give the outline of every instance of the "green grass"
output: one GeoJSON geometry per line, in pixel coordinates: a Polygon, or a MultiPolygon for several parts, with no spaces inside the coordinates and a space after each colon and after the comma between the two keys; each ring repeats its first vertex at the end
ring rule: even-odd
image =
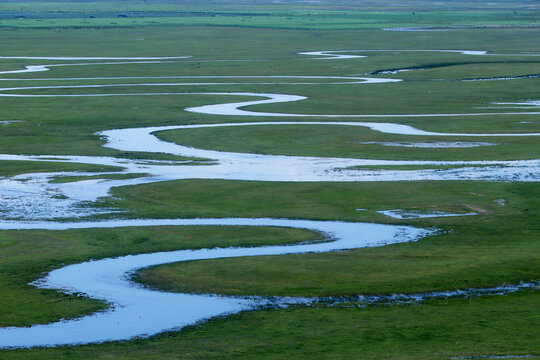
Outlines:
{"type": "Polygon", "coordinates": [[[513,228],[517,226],[526,226],[527,222],[517,217],[506,217],[512,224],[512,228],[497,225],[499,221],[482,221],[482,225],[453,225],[451,233],[425,239],[418,243],[336,253],[212,260],[166,265],[144,271],[135,279],[164,291],[230,294],[238,295],[245,294],[295,296],[325,296],[376,293],[405,293],[474,287],[486,287],[537,279],[539,270],[538,263],[540,259],[537,255],[539,251],[539,230],[523,230],[513,228]],[[474,241],[469,239],[474,233],[474,241]]]}
{"type": "Polygon", "coordinates": [[[419,292],[454,288],[491,286],[506,282],[511,283],[538,278],[538,251],[539,229],[534,219],[538,216],[537,186],[532,184],[453,182],[355,183],[278,183],[195,180],[119,188],[114,191],[114,196],[126,199],[109,204],[136,210],[131,216],[188,217],[213,217],[238,216],[328,219],[408,224],[424,227],[437,227],[446,231],[441,234],[415,243],[337,253],[211,260],[166,265],[143,271],[139,279],[149,285],[172,291],[305,296],[337,295],[363,293],[419,292]],[[478,216],[464,217],[399,220],[374,212],[388,209],[407,209],[458,212],[478,212],[478,216]],[[502,198],[507,201],[507,206],[500,206],[495,201],[502,198]],[[359,206],[367,211],[355,211],[359,206]]]}
{"type": "MultiPolygon", "coordinates": [[[[498,53],[516,53],[525,49],[532,52],[540,50],[535,40],[538,30],[494,30],[418,33],[400,33],[377,31],[363,31],[361,36],[355,31],[308,31],[228,29],[224,31],[198,27],[188,28],[170,27],[165,31],[149,27],[135,32],[126,29],[106,30],[2,30],[3,55],[96,56],[88,48],[100,49],[99,56],[193,55],[193,59],[167,64],[106,65],[59,67],[44,73],[3,75],[4,78],[32,78],[105,76],[230,75],[334,75],[359,74],[384,69],[446,65],[442,67],[398,74],[410,80],[395,84],[353,85],[253,85],[123,88],[85,90],[77,89],[78,93],[90,92],[193,91],[248,91],[307,95],[309,99],[300,102],[250,107],[255,111],[325,114],[370,114],[504,111],[508,109],[480,109],[494,102],[514,102],[529,99],[538,87],[539,79],[479,82],[440,81],[436,80],[540,73],[540,63],[532,57],[487,57],[434,53],[371,53],[368,58],[336,61],[316,61],[307,56],[295,55],[300,51],[327,49],[422,48],[486,49],[498,53]],[[254,41],[261,45],[256,52],[245,46],[245,41],[254,41]],[[202,62],[213,59],[254,60],[241,62],[202,62]],[[494,36],[499,40],[495,46],[491,40],[494,36]],[[205,46],[211,40],[212,47],[205,46]]],[[[45,99],[0,98],[0,119],[19,119],[25,122],[0,127],[0,153],[105,155],[118,157],[122,152],[102,147],[102,141],[93,133],[106,129],[129,127],[240,121],[244,118],[186,113],[185,107],[224,102],[250,100],[254,98],[210,95],[180,95],[158,97],[61,98],[45,99]]],[[[412,125],[425,130],[455,132],[539,132],[537,116],[492,116],[494,117],[378,119],[362,118],[358,121],[395,122],[412,125]],[[524,125],[519,121],[532,121],[524,125]]],[[[531,139],[522,139],[507,147],[507,158],[535,152],[531,139]]],[[[19,69],[31,64],[42,64],[44,61],[12,60],[0,60],[0,70],[19,69]]],[[[71,81],[51,81],[29,82],[2,81],[2,86],[58,85],[75,83],[71,81]]],[[[373,156],[399,156],[382,150],[370,151],[373,156]]],[[[39,91],[39,93],[67,94],[76,90],[39,91]]],[[[365,130],[362,136],[393,138],[365,130]]],[[[257,129],[230,129],[227,133],[252,132],[257,129]]],[[[88,83],[117,83],[110,79],[88,83]]],[[[263,117],[252,117],[249,121],[270,120],[263,117]]],[[[310,144],[313,154],[321,144],[310,144]]],[[[203,130],[189,130],[192,134],[202,135],[203,130]]],[[[408,142],[418,137],[407,137],[408,142]]],[[[194,145],[198,139],[189,139],[194,145]]],[[[259,139],[264,149],[264,139],[259,139]]],[[[343,154],[345,149],[336,149],[343,154]]]]}
{"type": "Polygon", "coordinates": [[[74,347],[63,347],[52,349],[19,350],[0,353],[4,359],[128,359],[136,358],[153,359],[228,359],[240,357],[244,359],[274,359],[279,358],[302,359],[448,359],[454,356],[509,355],[535,355],[532,359],[540,358],[535,340],[539,337],[539,316],[536,310],[539,294],[529,291],[507,296],[444,300],[430,302],[421,306],[412,305],[387,307],[371,307],[364,309],[339,307],[331,308],[295,308],[249,312],[212,320],[204,324],[188,328],[179,333],[168,333],[148,339],[74,347]]]}
{"type": "Polygon", "coordinates": [[[396,209],[411,209],[456,212],[474,211],[476,207],[482,213],[499,218],[504,224],[504,217],[522,215],[525,208],[536,211],[537,203],[532,194],[537,194],[536,183],[520,183],[457,181],[375,182],[340,183],[302,183],[208,180],[194,179],[115,188],[112,192],[113,198],[106,202],[107,206],[117,207],[131,211],[130,217],[156,217],[160,218],[185,217],[266,217],[305,218],[323,220],[363,221],[395,223],[411,223],[423,226],[434,224],[452,224],[457,222],[474,223],[485,218],[467,217],[462,218],[398,220],[389,218],[374,211],[396,209]],[[507,199],[507,206],[501,207],[494,201],[501,198],[507,199]],[[366,208],[368,212],[357,212],[355,208],[366,208]]]}
{"type": "Polygon", "coordinates": [[[118,28],[127,27],[134,28],[158,26],[220,26],[299,29],[376,29],[384,27],[422,26],[487,25],[518,25],[539,24],[534,9],[527,8],[527,2],[517,1],[479,6],[470,2],[454,2],[450,6],[418,1],[410,2],[405,6],[389,2],[366,3],[350,2],[321,2],[307,5],[293,3],[276,5],[269,2],[254,2],[247,6],[241,2],[215,3],[206,5],[157,1],[150,3],[143,3],[115,1],[107,2],[83,2],[70,1],[51,3],[33,2],[0,4],[0,27],[17,28],[118,28]]]}
{"type": "MultiPolygon", "coordinates": [[[[305,95],[310,98],[301,102],[251,107],[253,111],[325,114],[378,114],[499,111],[481,108],[493,102],[513,102],[536,98],[539,79],[467,83],[457,79],[540,74],[540,62],[534,56],[466,56],[457,54],[373,52],[363,59],[320,61],[295,54],[301,51],[353,49],[459,49],[486,50],[500,54],[539,52],[538,29],[484,29],[431,32],[394,32],[362,30],[324,30],[335,27],[361,28],[405,24],[424,26],[464,23],[521,24],[536,21],[534,10],[512,12],[526,3],[513,1],[485,2],[453,2],[447,5],[413,1],[400,8],[392,0],[374,3],[272,4],[258,2],[252,11],[269,13],[245,18],[246,5],[213,3],[211,12],[224,14],[210,19],[208,14],[182,16],[171,12],[204,11],[208,7],[178,2],[36,3],[0,3],[0,25],[42,26],[50,29],[0,28],[3,56],[194,56],[173,63],[55,67],[49,72],[26,74],[2,74],[1,78],[40,78],[31,82],[1,80],[1,87],[76,84],[81,82],[45,80],[52,77],[209,75],[359,75],[379,70],[418,67],[426,69],[386,76],[406,79],[402,83],[373,85],[242,85],[163,87],[39,91],[50,94],[159,91],[228,92],[249,91],[305,95]],[[130,23],[150,19],[110,18],[119,10],[160,12],[148,17],[170,25],[130,23]],[[26,20],[5,20],[3,11],[34,12],[26,20]],[[95,19],[75,17],[77,11],[101,13],[95,19]],[[289,30],[282,27],[318,28],[314,30],[289,30]],[[194,22],[228,27],[192,26],[194,22]],[[239,62],[215,62],[211,60],[246,60],[239,62]]],[[[111,198],[98,204],[128,211],[120,216],[129,218],[224,217],[270,217],[373,222],[443,228],[443,234],[414,243],[336,253],[191,262],[147,269],[138,276],[150,285],[170,290],[220,293],[309,295],[404,292],[494,285],[538,278],[538,187],[536,183],[457,182],[343,183],[280,183],[203,180],[185,180],[114,189],[111,198]],[[390,209],[429,210],[456,212],[480,212],[478,216],[399,220],[375,212],[390,209]],[[497,205],[496,199],[506,199],[506,206],[497,205]]],[[[154,358],[211,359],[226,358],[383,359],[443,359],[464,355],[538,354],[538,292],[526,291],[507,296],[435,301],[419,306],[352,308],[295,308],[242,313],[148,339],[84,346],[0,352],[1,358],[154,358]]],[[[80,316],[104,308],[104,303],[33,287],[27,284],[54,268],[87,260],[130,254],[218,246],[255,246],[318,239],[318,234],[293,229],[222,227],[156,227],[57,231],[0,231],[0,326],[24,326],[80,316]]],[[[0,154],[95,155],[146,160],[194,160],[153,153],[127,153],[104,147],[97,131],[130,127],[277,120],[261,117],[246,118],[186,113],[184,107],[253,99],[248,97],[184,95],[156,97],[36,98],[0,98],[0,121],[15,119],[25,121],[0,127],[0,154]]],[[[482,138],[502,145],[467,149],[417,149],[362,145],[357,141],[460,141],[477,139],[407,137],[336,126],[258,126],[241,128],[197,129],[159,134],[173,141],[202,148],[261,153],[389,159],[471,160],[539,158],[536,138],[482,138]]],[[[431,131],[454,132],[540,132],[537,115],[453,118],[357,119],[361,121],[396,122],[431,131]]],[[[105,171],[78,164],[1,161],[0,176],[41,171],[105,171]]],[[[0,59],[0,71],[19,69],[52,61],[0,59]]],[[[94,80],[87,84],[126,82],[113,80],[94,80]]]]}
{"type": "Polygon", "coordinates": [[[0,27],[13,28],[128,28],[164,26],[225,26],[255,28],[275,28],[321,30],[374,29],[398,27],[431,26],[482,25],[527,25],[538,24],[535,11],[521,11],[519,15],[514,14],[510,11],[498,12],[487,12],[481,11],[473,13],[464,11],[439,13],[421,12],[413,14],[409,13],[366,13],[328,14],[318,15],[286,13],[262,14],[264,16],[252,16],[252,14],[233,14],[221,13],[209,16],[153,17],[129,17],[125,18],[111,17],[88,18],[14,19],[1,19],[0,27]]]}
{"type": "Polygon", "coordinates": [[[259,246],[269,244],[277,244],[292,243],[320,239],[319,235],[304,230],[256,227],[203,227],[199,226],[179,227],[163,226],[159,227],[131,227],[127,228],[54,231],[0,231],[0,285],[2,289],[0,296],[0,326],[28,326],[35,323],[46,323],[65,318],[72,318],[107,307],[102,303],[73,295],[68,295],[51,290],[38,289],[28,283],[41,277],[44,273],[66,265],[96,259],[140,253],[211,247],[259,246]]]}

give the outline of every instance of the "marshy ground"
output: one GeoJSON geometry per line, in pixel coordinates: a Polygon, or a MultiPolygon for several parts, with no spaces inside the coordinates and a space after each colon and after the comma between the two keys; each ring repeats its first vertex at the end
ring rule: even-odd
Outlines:
{"type": "MultiPolygon", "coordinates": [[[[267,12],[240,23],[242,16],[207,16],[217,25],[232,20],[230,28],[196,26],[205,16],[183,17],[171,11],[187,11],[164,3],[156,17],[175,26],[137,25],[131,17],[110,19],[115,10],[88,10],[91,3],[73,4],[72,16],[52,16],[46,2],[34,4],[28,19],[1,19],[2,51],[0,65],[1,88],[42,87],[10,90],[3,94],[52,95],[48,97],[0,97],[0,153],[8,155],[45,156],[49,158],[4,158],[0,163],[0,180],[3,185],[0,212],[3,223],[47,218],[47,196],[51,196],[48,213],[80,221],[193,218],[277,218],[376,223],[440,230],[434,235],[415,242],[338,252],[200,260],[151,267],[135,274],[135,279],[154,289],[176,292],[242,295],[315,297],[447,291],[464,288],[483,288],[538,280],[539,237],[538,136],[511,136],[540,133],[538,94],[540,63],[537,28],[491,28],[442,31],[407,31],[359,30],[365,26],[354,21],[334,30],[336,15],[322,5],[316,7],[331,18],[304,14],[305,5],[287,4],[291,20],[277,16],[274,8],[257,8],[267,12]],[[254,101],[254,97],[224,93],[291,94],[308,98],[300,101],[261,104],[241,109],[260,113],[371,115],[495,113],[491,115],[430,117],[297,118],[293,121],[394,123],[448,136],[390,134],[363,127],[294,124],[195,128],[156,133],[159,139],[199,149],[244,154],[405,161],[531,161],[521,177],[440,181],[426,176],[426,170],[442,174],[456,170],[453,164],[370,164],[345,171],[411,174],[410,181],[336,181],[324,172],[314,181],[294,181],[294,176],[276,168],[281,181],[245,181],[254,179],[200,176],[145,179],[150,161],[196,174],[219,168],[219,161],[208,161],[197,154],[173,154],[145,148],[122,149],[104,145],[108,140],[97,132],[116,129],[203,124],[291,121],[291,117],[231,115],[184,110],[214,104],[254,101]],[[190,58],[106,61],[128,63],[49,67],[49,71],[8,72],[46,64],[101,63],[105,60],[56,60],[12,58],[17,57],[160,57],[190,58]],[[278,79],[261,77],[276,76],[372,77],[403,80],[376,84],[332,84],[336,79],[278,79]],[[379,212],[392,209],[416,212],[477,213],[473,216],[394,219],[379,212]],[[372,48],[377,51],[348,54],[366,56],[324,60],[298,52],[372,48]],[[481,141],[495,145],[424,148],[383,146],[379,143],[473,143],[481,141]],[[20,205],[17,189],[31,189],[36,178],[36,211],[18,214],[9,209],[31,209],[31,203],[20,205]],[[101,181],[110,192],[83,202],[76,195],[86,193],[83,180],[95,186],[101,181]],[[457,50],[487,51],[489,55],[404,50],[457,50]],[[50,204],[67,204],[71,198],[75,202],[54,213],[50,204]],[[465,134],[509,134],[505,136],[473,137],[465,134]],[[73,88],[82,84],[124,86],[73,88]],[[160,96],[127,95],[160,92],[160,96]],[[84,21],[78,12],[95,16],[84,21]],[[385,70],[416,69],[389,74],[385,70]]],[[[1,358],[280,358],[364,358],[443,359],[466,356],[538,354],[538,291],[531,287],[511,294],[430,300],[420,304],[356,306],[350,303],[257,310],[219,318],[148,338],[71,347],[1,350],[1,358]]],[[[74,318],[107,308],[107,304],[86,297],[28,285],[52,270],[94,259],[188,249],[295,244],[322,239],[318,233],[285,227],[155,226],[58,230],[0,230],[0,327],[27,326],[74,318]]],[[[399,26],[452,25],[470,19],[471,9],[464,8],[452,15],[425,7],[428,16],[408,22],[410,8],[397,10],[387,3],[377,14],[399,26]]],[[[474,20],[481,24],[534,25],[534,10],[524,3],[512,2],[519,10],[502,6],[486,10],[474,20]]],[[[9,3],[0,6],[0,16],[14,10],[9,3]]],[[[507,166],[486,166],[491,172],[508,171],[507,166]]]]}

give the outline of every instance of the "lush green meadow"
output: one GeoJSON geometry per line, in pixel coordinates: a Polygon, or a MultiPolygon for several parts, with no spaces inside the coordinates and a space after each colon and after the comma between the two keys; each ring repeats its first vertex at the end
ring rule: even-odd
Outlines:
{"type": "MultiPolygon", "coordinates": [[[[539,29],[480,29],[420,32],[365,30],[389,26],[446,26],[460,24],[527,24],[537,22],[537,10],[532,2],[458,2],[441,10],[426,2],[411,2],[404,8],[388,1],[377,3],[272,4],[258,1],[251,10],[246,4],[211,3],[211,9],[196,4],[168,2],[130,2],[127,18],[115,18],[123,2],[7,2],[0,4],[1,56],[193,56],[189,58],[159,63],[51,67],[51,71],[0,75],[0,87],[79,85],[81,81],[64,78],[103,77],[245,75],[361,76],[383,70],[417,68],[421,70],[375,76],[404,79],[398,84],[307,84],[308,79],[295,84],[253,84],[261,79],[226,79],[227,85],[173,85],[194,79],[86,79],[83,84],[119,84],[123,86],[91,89],[34,89],[11,91],[22,94],[71,94],[159,92],[252,92],[303,95],[309,99],[296,102],[253,106],[248,110],[300,114],[404,114],[535,111],[539,107],[497,108],[493,103],[538,100],[540,78],[467,82],[462,79],[540,75],[540,58],[529,55],[540,52],[539,29]],[[347,49],[395,50],[365,53],[361,59],[317,60],[297,52],[347,49]],[[470,56],[455,53],[409,52],[398,50],[451,49],[487,50],[498,55],[470,56]],[[167,83],[171,86],[131,86],[133,82],[167,83]],[[14,18],[18,12],[27,14],[27,18],[14,18]]],[[[133,276],[138,282],[166,291],[244,295],[326,296],[337,295],[409,293],[515,284],[540,279],[540,190],[537,183],[461,181],[310,183],[237,181],[192,179],[114,188],[111,195],[90,206],[119,209],[123,212],[96,216],[100,219],[125,218],[264,217],[375,222],[441,229],[437,234],[417,242],[343,252],[194,261],[145,269],[133,276]],[[396,220],[377,212],[390,209],[460,212],[477,212],[476,216],[396,220]]],[[[461,356],[528,355],[539,357],[538,290],[525,290],[510,295],[436,300],[420,304],[358,307],[354,304],[273,309],[240,313],[146,339],[48,349],[0,350],[0,359],[119,358],[242,359],[448,359],[461,356]]],[[[540,132],[539,115],[509,115],[423,118],[288,118],[205,115],[183,111],[187,107],[254,99],[248,96],[190,95],[48,98],[0,98],[0,121],[22,121],[0,126],[1,154],[114,156],[118,158],[183,161],[187,158],[158,153],[124,152],[105,147],[96,132],[115,128],[255,121],[351,121],[392,122],[438,132],[499,133],[540,132]]],[[[24,326],[72,318],[106,308],[106,304],[85,297],[36,288],[28,284],[52,269],[92,259],[169,250],[296,243],[321,239],[320,234],[302,230],[268,227],[164,227],[42,231],[0,231],[0,326],[24,326]]],[[[385,134],[359,127],[305,125],[263,126],[195,129],[157,133],[161,139],[199,148],[250,153],[404,160],[520,160],[540,158],[538,137],[430,137],[385,134]],[[484,141],[500,145],[471,148],[432,149],[388,147],[364,142],[484,141]]],[[[24,173],[69,171],[114,172],[118,168],[71,163],[0,160],[0,178],[24,173]]],[[[66,63],[58,60],[0,59],[0,72],[21,69],[29,65],[66,63]]],[[[72,176],[54,181],[72,181],[94,178],[72,176]]],[[[99,178],[119,178],[116,173],[99,178]]]]}
{"type": "MultiPolygon", "coordinates": [[[[178,333],[167,333],[148,339],[141,339],[128,342],[36,350],[21,350],[1,353],[5,359],[56,359],[61,358],[84,359],[130,359],[134,358],[157,359],[228,359],[238,357],[249,359],[274,359],[278,358],[307,359],[447,359],[457,356],[469,356],[473,360],[477,354],[497,354],[528,355],[537,353],[536,340],[538,336],[538,312],[534,309],[538,302],[538,292],[524,292],[508,296],[434,301],[421,306],[413,305],[388,307],[384,306],[364,308],[348,307],[318,308],[296,308],[251,312],[213,320],[203,325],[188,328],[178,333]]],[[[538,359],[534,355],[527,358],[538,359]]]]}
{"type": "MultiPolygon", "coordinates": [[[[424,49],[484,49],[499,53],[516,53],[523,50],[540,51],[535,38],[538,30],[480,30],[445,32],[399,32],[365,31],[361,33],[345,31],[314,32],[308,31],[228,29],[224,31],[202,28],[177,27],[165,30],[147,28],[140,30],[30,30],[6,31],[2,55],[91,56],[99,47],[101,56],[193,55],[193,58],[170,63],[55,67],[52,71],[30,74],[3,74],[3,78],[30,78],[112,76],[121,76],[288,75],[358,75],[384,69],[404,68],[440,64],[445,66],[403,73],[404,82],[395,84],[301,85],[261,85],[126,87],[94,89],[76,89],[80,93],[104,92],[187,91],[218,92],[222,91],[302,94],[309,99],[292,103],[253,106],[257,111],[327,114],[386,114],[446,112],[485,112],[492,102],[513,102],[527,100],[536,92],[539,80],[468,82],[432,80],[540,74],[539,60],[529,56],[468,56],[453,54],[404,52],[402,56],[372,52],[368,58],[333,61],[315,61],[306,56],[295,55],[300,51],[327,49],[383,49],[387,48],[424,49]],[[245,41],[259,44],[256,53],[245,41]],[[489,42],[495,34],[500,41],[496,45],[489,42]],[[213,60],[246,60],[248,61],[210,62],[213,60]]],[[[114,128],[194,123],[241,122],[246,119],[187,113],[185,107],[232,101],[252,100],[251,97],[207,95],[172,95],[155,97],[58,98],[53,101],[45,98],[0,98],[0,115],[2,119],[25,121],[0,127],[3,138],[0,147],[1,153],[38,154],[120,155],[119,151],[101,147],[101,142],[95,131],[114,128]]],[[[411,125],[429,131],[474,132],[539,132],[540,126],[536,116],[498,116],[452,118],[391,118],[385,119],[363,118],[358,120],[384,122],[388,121],[411,125]]],[[[516,158],[521,151],[530,159],[536,151],[532,139],[506,139],[514,149],[500,158],[516,158]]],[[[2,81],[3,87],[77,84],[74,80],[16,82],[2,81]]],[[[404,136],[391,136],[360,128],[353,131],[369,141],[376,139],[404,140],[404,136]]],[[[259,151],[274,151],[264,143],[273,140],[282,128],[266,129],[267,136],[258,136],[259,151]]],[[[344,156],[347,151],[353,152],[361,147],[345,141],[358,139],[350,135],[331,151],[344,156]]],[[[0,65],[2,70],[19,69],[38,61],[4,59],[0,65]]],[[[362,145],[361,150],[371,149],[368,155],[376,157],[399,157],[402,151],[377,155],[388,150],[374,145],[362,145]]],[[[57,94],[67,90],[21,90],[17,93],[57,94]]],[[[252,134],[260,128],[239,128],[225,132],[252,134]]],[[[125,80],[101,80],[87,83],[118,84],[129,82],[125,80]]],[[[188,131],[209,138],[215,129],[188,131]]],[[[299,153],[302,149],[283,149],[273,146],[280,153],[299,153]]],[[[249,121],[267,121],[275,118],[253,117],[249,121]]],[[[159,79],[159,83],[190,80],[159,79]]],[[[328,150],[315,148],[309,152],[320,154],[328,150]]],[[[460,150],[450,150],[439,156],[451,159],[447,153],[460,150]]],[[[470,150],[483,153],[495,148],[470,150]]],[[[324,132],[347,131],[351,129],[332,129],[324,132]]],[[[195,138],[189,140],[193,146],[198,143],[195,138]]],[[[244,149],[249,143],[235,145],[244,149]]],[[[319,142],[309,146],[316,148],[319,142]]]]}
{"type": "Polygon", "coordinates": [[[216,181],[189,181],[182,184],[183,192],[171,197],[172,189],[181,185],[172,183],[140,187],[135,191],[127,187],[117,194],[126,199],[127,208],[137,209],[136,215],[159,214],[164,217],[179,213],[187,217],[221,217],[232,211],[238,216],[334,219],[383,223],[402,223],[429,228],[435,226],[441,230],[440,234],[412,243],[334,253],[222,259],[180,263],[162,266],[143,271],[140,277],[146,283],[168,290],[187,292],[303,296],[351,295],[361,293],[407,293],[471,287],[487,287],[505,283],[518,283],[522,280],[534,280],[538,275],[540,227],[535,222],[539,215],[538,187],[530,184],[441,182],[338,184],[331,183],[287,184],[216,181]],[[375,212],[394,208],[452,212],[456,213],[477,212],[475,217],[396,220],[375,212]],[[507,200],[505,207],[495,203],[500,197],[507,200]],[[206,204],[204,209],[199,208],[201,203],[206,204]],[[366,209],[357,212],[358,206],[366,209]]]}
{"type": "Polygon", "coordinates": [[[275,3],[268,1],[252,1],[248,6],[239,2],[210,2],[204,5],[196,2],[138,1],[64,2],[33,1],[20,3],[8,1],[0,5],[0,27],[12,28],[100,28],[190,26],[226,26],[260,28],[311,29],[372,29],[415,26],[438,27],[467,25],[472,26],[538,26],[537,5],[532,2],[502,1],[488,4],[462,1],[456,1],[451,4],[439,3],[431,4],[426,1],[409,1],[405,4],[395,3],[391,1],[363,2],[348,2],[320,1],[310,4],[295,1],[275,3]]]}

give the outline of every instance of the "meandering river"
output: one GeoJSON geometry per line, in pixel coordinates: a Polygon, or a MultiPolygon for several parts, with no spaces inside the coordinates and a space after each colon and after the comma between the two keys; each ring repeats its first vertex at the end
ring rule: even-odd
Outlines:
{"type": "MultiPolygon", "coordinates": [[[[403,135],[475,137],[540,136],[540,133],[484,134],[429,132],[406,125],[384,122],[358,122],[288,121],[200,124],[106,130],[97,133],[106,140],[105,146],[124,151],[160,152],[174,155],[210,159],[214,161],[194,166],[189,162],[128,160],[109,157],[1,154],[0,160],[26,160],[48,162],[63,162],[120,166],[124,169],[117,174],[146,174],[140,177],[120,180],[90,179],[65,183],[51,183],[52,179],[60,176],[97,174],[78,172],[34,173],[0,178],[0,202],[4,211],[0,215],[0,229],[42,229],[55,230],[135,226],[194,225],[221,226],[275,226],[307,229],[324,234],[328,241],[281,246],[200,249],[132,255],[86,262],[58,268],[34,284],[39,287],[79,293],[110,303],[109,310],[72,320],[21,328],[0,328],[0,347],[52,346],[128,339],[180,328],[212,317],[257,308],[267,303],[265,299],[253,297],[222,297],[215,295],[173,294],[146,289],[130,281],[128,275],[140,268],[173,262],[243,256],[276,255],[343,250],[416,241],[436,231],[404,226],[357,223],[259,218],[197,219],[163,219],[115,220],[96,222],[74,222],[77,217],[113,211],[83,206],[108,194],[112,187],[182,179],[215,179],[311,182],[320,181],[498,180],[511,181],[540,181],[540,159],[511,161],[406,161],[250,154],[198,149],[161,140],[154,134],[162,131],[220,127],[301,125],[366,127],[374,131],[403,135]],[[352,166],[417,165],[429,168],[419,170],[355,170],[352,166]],[[73,221],[54,221],[58,218],[69,218],[73,221]],[[447,169],[435,168],[442,165],[453,166],[447,169]]],[[[482,116],[540,114],[537,103],[517,103],[532,111],[466,113],[452,114],[299,114],[249,111],[242,108],[262,104],[276,104],[307,99],[299,95],[242,92],[178,92],[76,94],[44,94],[39,91],[54,89],[75,91],[90,88],[109,88],[121,86],[181,86],[238,84],[238,82],[222,82],[228,79],[260,80],[249,84],[292,84],[299,83],[320,86],[327,84],[363,84],[371,86],[402,81],[387,78],[345,76],[173,76],[169,77],[118,77],[74,78],[70,80],[153,79],[183,79],[191,82],[32,86],[0,88],[0,97],[51,97],[201,95],[251,96],[257,100],[188,107],[186,111],[212,115],[323,118],[482,116]]],[[[21,70],[2,71],[0,74],[26,73],[50,70],[56,66],[95,65],[97,60],[108,60],[107,64],[173,61],[186,57],[91,58],[71,57],[1,57],[10,59],[79,61],[84,60],[94,62],[27,66],[21,70]]],[[[359,50],[307,52],[301,54],[333,59],[361,58],[365,56],[348,54],[359,50]]],[[[484,51],[438,50],[476,56],[489,54],[484,51]]],[[[295,302],[291,299],[273,299],[279,303],[295,302]]],[[[462,142],[455,142],[445,146],[468,146],[462,142]]],[[[31,81],[27,79],[3,79],[13,81],[31,81]]],[[[69,78],[40,79],[56,81],[69,78]]],[[[308,304],[312,299],[297,300],[308,304]]]]}

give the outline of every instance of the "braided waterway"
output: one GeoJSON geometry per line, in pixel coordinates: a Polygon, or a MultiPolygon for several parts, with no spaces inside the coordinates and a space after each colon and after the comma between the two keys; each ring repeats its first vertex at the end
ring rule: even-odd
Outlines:
{"type": "MultiPolygon", "coordinates": [[[[159,152],[181,156],[212,159],[195,167],[189,162],[129,160],[97,156],[0,155],[0,160],[25,160],[47,162],[61,162],[121,166],[123,170],[111,174],[145,174],[141,177],[120,180],[92,179],[62,183],[50,183],[52,179],[63,176],[101,175],[99,173],[65,172],[25,174],[0,179],[0,229],[11,230],[34,229],[56,230],[137,226],[190,226],[195,225],[218,226],[276,226],[306,229],[325,234],[327,241],[284,246],[187,250],[134,255],[91,261],[64,267],[53,271],[34,284],[39,287],[77,293],[108,302],[109,310],[72,320],[21,328],[0,328],[0,348],[53,346],[129,339],[181,328],[214,317],[262,307],[271,302],[280,306],[292,303],[309,304],[319,300],[313,299],[238,297],[166,293],[145,288],[129,280],[130,274],[141,268],[174,262],[244,256],[276,255],[345,250],[415,241],[430,235],[436,231],[404,226],[338,222],[260,218],[198,219],[165,219],[113,220],[97,222],[53,221],[58,218],[71,219],[84,216],[114,212],[114,209],[92,208],[89,204],[108,194],[112,187],[185,179],[211,179],[308,182],[321,181],[499,180],[506,181],[540,181],[540,160],[496,161],[405,161],[250,154],[198,149],[161,140],[153,134],[161,131],[194,129],[212,127],[310,125],[366,127],[374,131],[400,135],[497,137],[516,136],[540,136],[540,133],[482,134],[429,132],[406,125],[374,122],[256,122],[185,125],[108,130],[97,133],[107,141],[104,146],[123,151],[159,152]],[[357,166],[386,166],[390,165],[451,166],[451,169],[393,170],[354,170],[349,168],[357,166]]],[[[204,95],[253,96],[258,100],[198,106],[184,109],[195,113],[229,116],[315,117],[323,118],[481,116],[540,114],[536,111],[447,114],[374,114],[370,115],[302,114],[259,112],[243,110],[246,106],[282,103],[307,99],[298,95],[239,92],[178,92],[76,94],[42,94],[42,90],[70,90],[124,86],[175,86],[240,84],[237,82],[221,82],[225,79],[263,79],[249,84],[363,84],[372,86],[401,81],[396,79],[343,76],[177,76],[173,77],[141,77],[79,78],[70,80],[114,79],[183,79],[191,82],[13,87],[0,89],[0,96],[25,98],[48,97],[204,95]],[[191,79],[206,79],[196,83],[191,79]]],[[[174,58],[94,58],[90,60],[124,60],[130,63],[178,59],[174,58]]],[[[25,70],[5,71],[1,73],[47,71],[51,67],[65,64],[27,66],[25,70]]],[[[487,55],[484,51],[452,51],[467,55],[487,55]]],[[[60,60],[89,60],[85,58],[25,58],[60,60]]],[[[498,294],[514,291],[519,287],[499,288],[498,294]]],[[[328,51],[306,55],[330,55],[328,51]]],[[[449,292],[446,296],[463,295],[458,292],[449,292]]],[[[69,80],[68,77],[41,80],[69,80]]],[[[26,81],[32,79],[3,79],[13,81],[26,81]]],[[[91,65],[96,63],[80,63],[71,65],[91,65]]],[[[426,294],[418,300],[435,296],[426,294]]],[[[409,295],[394,295],[402,299],[409,295]]]]}

